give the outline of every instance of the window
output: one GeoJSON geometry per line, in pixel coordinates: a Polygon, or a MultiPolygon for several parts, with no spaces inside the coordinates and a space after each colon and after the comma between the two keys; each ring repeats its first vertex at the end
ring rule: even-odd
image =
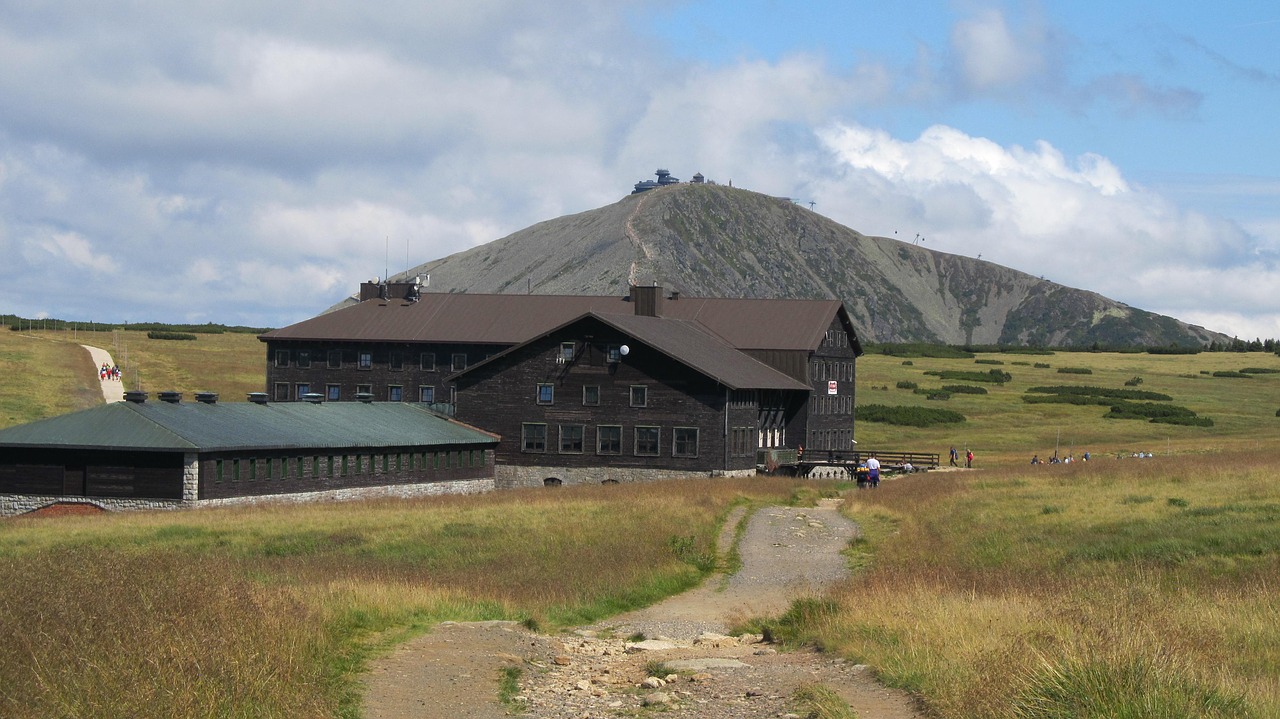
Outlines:
{"type": "Polygon", "coordinates": [[[275,355],[275,367],[289,367],[289,350],[276,350],[275,355]]]}
{"type": "Polygon", "coordinates": [[[331,369],[340,369],[342,365],[342,350],[329,350],[327,353],[327,366],[331,369]]]}
{"type": "Polygon", "coordinates": [[[622,439],[622,426],[597,426],[597,453],[603,455],[618,455],[622,453],[621,441],[622,439]]]}
{"type": "Polygon", "coordinates": [[[361,394],[372,395],[372,385],[366,384],[361,385],[357,385],[356,390],[357,394],[361,394]]]}
{"type": "Polygon", "coordinates": [[[524,423],[522,426],[522,451],[527,452],[546,452],[547,429],[547,425],[539,423],[524,423]]]}
{"type": "Polygon", "coordinates": [[[634,454],[638,456],[655,456],[660,454],[660,428],[656,427],[642,427],[635,427],[635,437],[634,454]]]}
{"type": "Polygon", "coordinates": [[[554,398],[554,386],[551,384],[537,384],[537,404],[544,405],[548,405],[553,404],[554,398]]]}
{"type": "Polygon", "coordinates": [[[358,356],[358,369],[364,370],[368,370],[372,368],[372,353],[368,352],[360,352],[358,356]]]}
{"type": "Polygon", "coordinates": [[[339,401],[341,397],[341,386],[337,384],[326,385],[326,399],[329,401],[339,401]]]}
{"type": "Polygon", "coordinates": [[[600,390],[599,386],[583,386],[583,405],[588,406],[598,406],[600,402],[600,390]]]}
{"type": "Polygon", "coordinates": [[[606,345],[606,351],[607,361],[610,363],[617,363],[621,361],[620,345],[611,345],[606,345]]]}
{"type": "Polygon", "coordinates": [[[435,403],[435,386],[420,386],[419,391],[419,401],[425,403],[435,403]]]}
{"type": "Polygon", "coordinates": [[[400,402],[403,398],[403,390],[402,386],[396,385],[392,385],[388,387],[388,400],[392,402],[400,402]]]}
{"type": "Polygon", "coordinates": [[[454,353],[451,362],[452,371],[456,372],[465,370],[467,366],[467,355],[464,353],[454,353]]]}
{"type": "Polygon", "coordinates": [[[310,393],[310,387],[309,383],[298,383],[296,386],[296,391],[295,398],[298,400],[302,400],[306,394],[310,393]]]}
{"type": "Polygon", "coordinates": [[[392,351],[390,354],[389,364],[391,370],[403,370],[404,362],[404,353],[401,351],[392,351]]]}
{"type": "Polygon", "coordinates": [[[630,387],[630,405],[633,407],[647,407],[647,387],[642,385],[634,385],[630,387]]]}
{"type": "Polygon", "coordinates": [[[421,371],[435,371],[436,368],[435,363],[435,353],[421,353],[419,362],[421,371]]]}
{"type": "Polygon", "coordinates": [[[672,450],[675,457],[698,457],[698,429],[687,427],[675,427],[673,435],[673,445],[672,450]]]}
{"type": "Polygon", "coordinates": [[[560,345],[560,350],[559,359],[563,362],[570,362],[574,359],[575,351],[575,342],[562,342],[560,345]]]}
{"type": "Polygon", "coordinates": [[[583,453],[583,445],[584,427],[581,425],[560,425],[560,453],[583,453]]]}
{"type": "Polygon", "coordinates": [[[288,401],[290,388],[289,383],[278,383],[280,382],[274,384],[274,401],[280,401],[278,402],[288,401]]]}

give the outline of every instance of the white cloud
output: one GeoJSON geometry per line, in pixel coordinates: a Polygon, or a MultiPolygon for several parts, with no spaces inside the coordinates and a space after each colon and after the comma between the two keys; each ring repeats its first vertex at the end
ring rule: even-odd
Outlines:
{"type": "Polygon", "coordinates": [[[1044,29],[1038,26],[1029,26],[1016,33],[1009,25],[1004,14],[995,8],[980,10],[974,17],[957,22],[952,28],[951,43],[962,84],[969,91],[980,93],[1014,90],[1042,76],[1049,67],[1044,53],[1047,47],[1044,29]]]}
{"type": "MultiPolygon", "coordinates": [[[[29,239],[25,245],[23,253],[27,261],[50,274],[63,274],[69,276],[79,276],[79,270],[87,270],[92,275],[98,276],[117,274],[119,266],[106,249],[99,248],[87,238],[74,232],[49,231],[42,236],[29,239]]],[[[100,276],[93,279],[105,279],[100,276]]]]}

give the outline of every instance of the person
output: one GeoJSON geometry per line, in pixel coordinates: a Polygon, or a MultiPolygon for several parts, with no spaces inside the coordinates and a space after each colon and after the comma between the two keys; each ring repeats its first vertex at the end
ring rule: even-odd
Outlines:
{"type": "Polygon", "coordinates": [[[868,480],[871,487],[874,488],[878,486],[880,471],[880,464],[873,453],[866,463],[868,471],[868,480]]]}
{"type": "Polygon", "coordinates": [[[974,455],[971,449],[966,449],[966,468],[971,468],[974,456],[974,455]]]}
{"type": "Polygon", "coordinates": [[[903,472],[909,474],[914,472],[914,466],[908,461],[903,463],[902,468],[903,472]]]}
{"type": "Polygon", "coordinates": [[[957,462],[958,458],[958,451],[953,445],[950,449],[950,466],[954,467],[958,466],[957,462]]]}
{"type": "Polygon", "coordinates": [[[1031,464],[1033,465],[1037,465],[1041,464],[1040,459],[1039,461],[1038,455],[1034,454],[1031,460],[1031,464]]]}
{"type": "Polygon", "coordinates": [[[1085,451],[1082,457],[1083,461],[1087,462],[1090,458],[1090,453],[1087,451],[1085,451]]]}

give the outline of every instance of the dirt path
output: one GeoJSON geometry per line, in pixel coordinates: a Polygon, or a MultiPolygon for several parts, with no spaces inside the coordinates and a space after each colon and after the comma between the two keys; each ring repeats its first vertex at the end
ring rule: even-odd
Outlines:
{"type": "MultiPolygon", "coordinates": [[[[120,402],[124,399],[123,382],[119,380],[106,379],[100,381],[105,403],[120,402]]],[[[95,373],[105,364],[110,367],[116,366],[109,352],[103,349],[87,345],[80,345],[90,353],[95,373]]]]}
{"type": "MultiPolygon", "coordinates": [[[[785,716],[796,708],[791,696],[801,684],[822,684],[836,691],[864,719],[919,719],[910,696],[880,686],[865,667],[811,651],[779,653],[756,636],[729,637],[724,634],[739,618],[783,612],[795,598],[815,595],[847,573],[840,553],[858,529],[839,513],[835,501],[815,508],[768,507],[752,515],[738,547],[743,568],[731,577],[714,577],[699,588],[644,609],[622,615],[559,637],[532,634],[511,622],[445,623],[375,663],[367,680],[365,716],[371,719],[497,719],[515,714],[538,719],[633,717],[643,706],[661,708],[663,716],[717,719],[785,716]],[[518,669],[521,677],[516,698],[506,706],[498,702],[499,678],[505,666],[518,669]],[[671,682],[651,687],[640,686],[659,662],[672,672],[671,682]]],[[[729,547],[740,514],[727,521],[720,546],[729,547]]]]}

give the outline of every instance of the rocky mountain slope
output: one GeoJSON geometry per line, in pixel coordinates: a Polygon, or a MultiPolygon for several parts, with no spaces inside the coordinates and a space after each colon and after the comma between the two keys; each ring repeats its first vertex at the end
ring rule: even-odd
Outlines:
{"type": "Polygon", "coordinates": [[[843,299],[864,341],[1077,346],[1096,342],[1112,345],[1204,344],[1224,336],[1174,319],[1140,310],[1087,291],[1066,287],[993,263],[940,252],[887,238],[866,236],[789,201],[723,185],[682,183],[628,196],[609,206],[543,222],[498,240],[411,269],[399,277],[429,274],[431,292],[571,294],[625,294],[630,283],[655,283],[690,296],[710,296],[843,299]]]}

